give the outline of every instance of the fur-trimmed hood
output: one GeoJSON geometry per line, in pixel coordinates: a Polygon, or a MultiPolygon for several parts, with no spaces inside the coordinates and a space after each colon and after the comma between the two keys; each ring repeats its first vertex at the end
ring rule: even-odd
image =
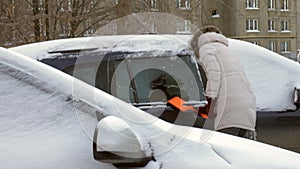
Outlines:
{"type": "Polygon", "coordinates": [[[226,37],[224,35],[213,32],[208,32],[203,34],[199,37],[198,42],[198,47],[201,48],[201,46],[202,46],[208,43],[219,42],[227,46],[228,46],[228,41],[226,37]]]}

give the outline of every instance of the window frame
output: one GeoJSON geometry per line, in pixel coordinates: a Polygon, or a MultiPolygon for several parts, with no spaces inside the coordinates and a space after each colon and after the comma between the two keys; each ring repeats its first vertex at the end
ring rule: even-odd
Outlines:
{"type": "Polygon", "coordinates": [[[150,0],[150,6],[151,10],[158,10],[157,7],[157,0],[150,0]]]}
{"type": "Polygon", "coordinates": [[[184,20],[184,25],[183,26],[181,25],[177,25],[177,34],[190,34],[192,29],[192,24],[190,20],[184,20]],[[179,28],[183,28],[184,26],[184,30],[180,30],[179,28]]]}
{"type": "Polygon", "coordinates": [[[276,0],[268,0],[268,9],[271,10],[275,10],[276,8],[276,0]]]}
{"type": "Polygon", "coordinates": [[[289,1],[287,0],[283,0],[279,1],[281,2],[281,11],[289,11],[289,1]]]}
{"type": "Polygon", "coordinates": [[[247,19],[246,22],[246,32],[259,32],[259,20],[257,19],[247,19]]]}
{"type": "Polygon", "coordinates": [[[290,32],[290,25],[289,20],[282,20],[281,23],[281,32],[290,32]]]}
{"type": "Polygon", "coordinates": [[[191,9],[191,1],[189,0],[178,0],[176,1],[177,5],[177,8],[184,10],[188,10],[191,9]]]}
{"type": "Polygon", "coordinates": [[[276,21],[273,19],[269,19],[268,22],[268,32],[277,32],[276,29],[276,21]]]}
{"type": "Polygon", "coordinates": [[[259,41],[253,41],[251,42],[255,45],[259,45],[259,41]]]}
{"type": "Polygon", "coordinates": [[[281,53],[290,53],[289,47],[290,48],[289,46],[290,44],[288,40],[283,40],[285,41],[281,41],[281,53]]]}
{"type": "Polygon", "coordinates": [[[258,0],[246,0],[246,9],[259,9],[258,4],[258,0]]]}
{"type": "Polygon", "coordinates": [[[269,41],[268,42],[268,49],[271,51],[276,52],[276,41],[272,40],[271,40],[269,41]]]}

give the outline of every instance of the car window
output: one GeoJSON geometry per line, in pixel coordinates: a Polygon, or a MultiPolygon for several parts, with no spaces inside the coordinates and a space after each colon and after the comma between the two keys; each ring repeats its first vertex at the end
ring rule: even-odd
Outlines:
{"type": "Polygon", "coordinates": [[[173,56],[168,54],[161,56],[153,56],[153,53],[126,53],[118,52],[116,53],[108,53],[104,55],[97,53],[85,55],[76,61],[76,66],[74,71],[74,66],[67,67],[63,71],[68,73],[102,90],[119,98],[124,101],[131,103],[165,102],[175,96],[179,96],[186,101],[200,101],[205,100],[203,93],[203,88],[198,66],[191,55],[185,55],[173,56]],[[92,59],[96,57],[101,59],[92,59]]]}
{"type": "Polygon", "coordinates": [[[155,101],[160,101],[164,102],[177,95],[185,100],[204,100],[202,85],[198,70],[196,64],[188,54],[187,56],[171,56],[157,57],[129,58],[113,61],[114,71],[109,73],[113,73],[113,80],[111,86],[115,86],[112,89],[112,94],[127,102],[136,103],[145,103],[155,101]]]}

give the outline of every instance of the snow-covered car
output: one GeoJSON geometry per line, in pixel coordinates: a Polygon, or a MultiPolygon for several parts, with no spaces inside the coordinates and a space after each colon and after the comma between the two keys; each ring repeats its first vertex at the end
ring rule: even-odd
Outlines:
{"type": "MultiPolygon", "coordinates": [[[[178,106],[170,105],[169,99],[178,96],[185,101],[184,106],[196,108],[205,105],[202,81],[205,85],[205,77],[203,72],[197,64],[189,45],[191,36],[187,35],[124,35],[120,36],[104,36],[88,38],[80,38],[59,40],[30,44],[10,49],[24,54],[74,76],[145,111],[162,119],[172,123],[190,126],[202,127],[205,120],[202,116],[196,115],[192,108],[187,111],[179,111],[178,106]]],[[[300,65],[264,48],[242,41],[229,39],[229,46],[240,58],[254,91],[257,101],[257,132],[259,141],[300,152],[300,111],[295,111],[300,105],[299,97],[300,79],[300,65]]]]}
{"type": "Polygon", "coordinates": [[[172,168],[186,168],[190,169],[207,168],[245,168],[284,168],[295,169],[300,168],[300,154],[258,142],[208,130],[172,124],[159,119],[113,96],[58,70],[28,57],[0,47],[0,74],[1,98],[0,125],[0,160],[1,168],[13,169],[14,168],[83,168],[87,169],[98,168],[115,168],[114,166],[124,166],[139,167],[147,169],[172,168]],[[94,156],[100,163],[93,160],[92,154],[94,151],[94,156]],[[94,141],[93,152],[91,144],[93,139],[94,141]],[[88,139],[94,132],[94,138],[88,139]],[[95,115],[98,114],[99,122],[95,115]]]}

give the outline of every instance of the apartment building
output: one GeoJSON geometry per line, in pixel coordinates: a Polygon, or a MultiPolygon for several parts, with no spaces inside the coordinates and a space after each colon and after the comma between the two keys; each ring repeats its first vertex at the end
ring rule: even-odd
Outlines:
{"type": "Polygon", "coordinates": [[[203,25],[212,24],[220,28],[223,33],[227,36],[236,39],[244,40],[261,46],[287,57],[296,60],[297,49],[300,49],[300,43],[299,36],[300,32],[296,30],[300,28],[300,23],[297,22],[300,18],[297,14],[297,9],[300,9],[300,3],[295,0],[168,0],[149,0],[141,1],[119,0],[118,18],[135,13],[145,12],[145,17],[140,14],[140,20],[149,21],[142,26],[136,20],[133,22],[124,20],[125,25],[117,26],[118,30],[118,34],[136,33],[136,29],[141,33],[146,32],[153,33],[192,34],[203,25]],[[147,15],[146,12],[157,12],[161,16],[147,15]],[[178,18],[173,19],[176,15],[178,18]],[[169,18],[166,14],[170,14],[169,18]],[[162,16],[164,14],[167,16],[162,16]]]}
{"type": "Polygon", "coordinates": [[[228,1],[212,0],[204,0],[203,2],[207,7],[205,11],[203,11],[204,15],[210,15],[210,17],[206,17],[203,23],[209,23],[218,26],[226,36],[233,38],[248,41],[266,48],[294,60],[296,59],[297,51],[299,48],[298,29],[300,28],[298,23],[299,17],[297,14],[297,6],[300,7],[299,3],[295,0],[232,0],[228,1]]]}
{"type": "Polygon", "coordinates": [[[192,34],[198,29],[198,25],[200,25],[201,21],[200,14],[201,16],[201,9],[200,11],[201,4],[199,0],[168,0],[170,1],[162,0],[147,0],[143,1],[121,0],[118,3],[117,14],[118,12],[117,34],[122,34],[139,33],[137,34],[146,33],[171,34],[192,34]]]}

